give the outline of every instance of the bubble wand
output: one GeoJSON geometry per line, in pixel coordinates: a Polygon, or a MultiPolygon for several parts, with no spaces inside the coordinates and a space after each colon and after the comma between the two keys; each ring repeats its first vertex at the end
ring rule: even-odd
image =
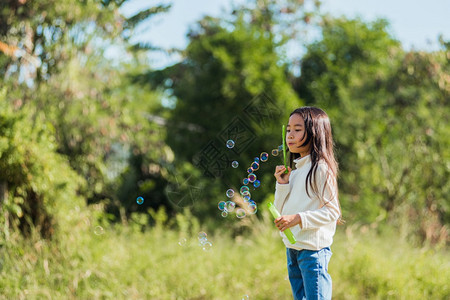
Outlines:
{"type": "MultiPolygon", "coordinates": [[[[268,208],[272,215],[274,219],[276,219],[280,217],[281,215],[273,204],[272,202],[268,202],[268,208]]],[[[284,233],[291,244],[295,244],[296,242],[296,240],[293,234],[289,228],[285,230],[284,230],[283,234],[284,233]]]]}
{"type": "Polygon", "coordinates": [[[283,153],[284,164],[286,171],[285,169],[285,173],[288,173],[288,169],[286,157],[286,138],[285,140],[286,134],[285,125],[282,125],[282,137],[283,153]]]}

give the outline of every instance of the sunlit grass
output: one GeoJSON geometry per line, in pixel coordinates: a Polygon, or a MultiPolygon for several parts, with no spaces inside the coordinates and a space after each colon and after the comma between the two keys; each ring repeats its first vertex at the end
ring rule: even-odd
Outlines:
{"type": "MultiPolygon", "coordinates": [[[[231,230],[225,227],[210,233],[195,222],[191,222],[187,230],[167,230],[160,224],[142,231],[138,225],[105,227],[104,234],[96,235],[91,225],[81,226],[52,242],[34,238],[25,241],[16,239],[5,244],[1,251],[1,268],[0,283],[1,297],[6,299],[241,299],[246,294],[251,299],[291,299],[290,285],[287,278],[285,250],[274,227],[268,218],[258,222],[255,218],[243,222],[246,229],[242,235],[231,234],[231,230]],[[198,244],[197,233],[203,230],[208,233],[208,239],[213,245],[210,251],[204,251],[198,244]]],[[[332,248],[333,254],[329,268],[333,281],[334,299],[449,299],[450,295],[448,281],[450,269],[448,252],[421,248],[411,248],[406,242],[397,240],[389,236],[377,236],[371,233],[362,233],[356,229],[350,234],[344,232],[346,227],[340,227],[332,248]]]]}

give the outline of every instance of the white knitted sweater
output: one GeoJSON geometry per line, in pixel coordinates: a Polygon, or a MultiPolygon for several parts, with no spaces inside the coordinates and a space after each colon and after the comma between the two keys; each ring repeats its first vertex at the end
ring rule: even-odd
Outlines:
{"type": "Polygon", "coordinates": [[[304,157],[294,160],[296,164],[296,169],[291,172],[288,184],[282,184],[276,183],[275,199],[274,204],[280,213],[284,215],[299,214],[302,222],[302,229],[299,224],[290,228],[297,241],[295,244],[291,244],[286,237],[284,233],[280,232],[286,247],[300,250],[304,249],[313,250],[319,250],[325,247],[329,247],[332,243],[336,228],[336,222],[340,215],[340,209],[337,197],[337,191],[336,187],[333,183],[333,178],[329,177],[325,190],[323,190],[326,180],[326,175],[328,171],[327,163],[319,162],[316,174],[317,186],[321,195],[320,197],[314,194],[308,183],[308,190],[311,197],[306,193],[306,177],[311,167],[311,160],[310,155],[304,157]]]}

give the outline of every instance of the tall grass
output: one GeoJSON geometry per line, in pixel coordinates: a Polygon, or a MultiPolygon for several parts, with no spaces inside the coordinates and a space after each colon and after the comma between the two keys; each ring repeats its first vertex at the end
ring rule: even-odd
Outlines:
{"type": "MultiPolygon", "coordinates": [[[[79,223],[53,241],[45,241],[35,236],[27,240],[12,237],[0,250],[0,293],[2,299],[242,299],[245,294],[251,299],[292,299],[286,268],[285,250],[276,230],[268,216],[264,215],[262,222],[254,218],[245,218],[233,225],[244,229],[237,232],[235,228],[223,227],[211,232],[189,217],[181,216],[177,218],[178,229],[168,229],[159,222],[152,228],[143,228],[137,225],[119,226],[105,226],[103,234],[94,234],[95,228],[89,221],[79,223]],[[206,231],[213,246],[208,252],[199,247],[197,235],[199,231],[206,231]]],[[[329,268],[333,281],[334,299],[450,299],[450,291],[448,283],[450,276],[449,251],[420,248],[412,248],[406,242],[392,238],[354,230],[349,232],[349,228],[340,227],[332,247],[333,255],[329,268]]]]}

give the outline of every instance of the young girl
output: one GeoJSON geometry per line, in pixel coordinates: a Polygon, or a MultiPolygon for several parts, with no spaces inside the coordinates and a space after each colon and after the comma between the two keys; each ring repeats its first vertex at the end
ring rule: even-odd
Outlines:
{"type": "Polygon", "coordinates": [[[289,227],[297,240],[296,244],[291,244],[284,234],[280,233],[287,248],[287,265],[289,277],[294,299],[331,299],[332,291],[332,281],[328,272],[328,264],[332,253],[330,249],[335,231],[337,222],[341,215],[338,197],[337,176],[338,168],[333,151],[333,142],[329,118],[323,110],[315,107],[301,107],[291,113],[286,133],[286,141],[290,154],[290,166],[287,173],[284,165],[277,166],[274,175],[277,179],[274,204],[282,216],[274,220],[278,229],[282,232],[289,227]],[[295,170],[291,169],[295,163],[295,170]]]}

